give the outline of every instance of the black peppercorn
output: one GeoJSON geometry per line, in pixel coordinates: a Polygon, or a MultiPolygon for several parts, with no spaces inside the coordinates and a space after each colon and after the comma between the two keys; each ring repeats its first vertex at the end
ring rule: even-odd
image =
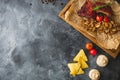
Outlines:
{"type": "Polygon", "coordinates": [[[42,3],[48,3],[46,4],[51,3],[54,5],[56,0],[41,0],[42,3]]]}

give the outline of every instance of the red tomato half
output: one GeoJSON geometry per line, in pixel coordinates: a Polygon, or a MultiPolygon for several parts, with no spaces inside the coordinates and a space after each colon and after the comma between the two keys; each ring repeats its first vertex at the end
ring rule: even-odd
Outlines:
{"type": "Polygon", "coordinates": [[[105,16],[103,20],[105,22],[109,22],[110,21],[109,17],[105,16]]]}
{"type": "Polygon", "coordinates": [[[87,42],[85,46],[87,50],[91,50],[93,48],[93,44],[89,42],[88,43],[87,42]]]}
{"type": "Polygon", "coordinates": [[[104,17],[101,15],[97,15],[96,17],[96,21],[101,22],[102,22],[104,17]]]}
{"type": "Polygon", "coordinates": [[[91,49],[90,52],[91,55],[94,56],[98,53],[97,52],[96,49],[91,49]]]}

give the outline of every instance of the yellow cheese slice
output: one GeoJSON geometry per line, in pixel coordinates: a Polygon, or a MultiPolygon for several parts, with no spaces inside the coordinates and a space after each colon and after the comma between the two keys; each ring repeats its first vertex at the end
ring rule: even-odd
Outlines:
{"type": "Polygon", "coordinates": [[[76,73],[74,72],[70,72],[70,73],[74,78],[76,75],[76,73]]]}
{"type": "Polygon", "coordinates": [[[88,61],[87,57],[83,49],[81,49],[78,54],[74,57],[73,61],[78,61],[79,62],[81,58],[85,61],[88,61]]]}
{"type": "Polygon", "coordinates": [[[81,68],[83,69],[88,68],[88,67],[87,63],[83,60],[81,58],[80,62],[81,60],[80,64],[81,62],[81,68]]]}
{"type": "Polygon", "coordinates": [[[84,74],[84,70],[83,72],[82,68],[80,68],[77,74],[78,75],[80,74],[84,74]]]}
{"type": "Polygon", "coordinates": [[[81,63],[68,63],[68,67],[70,70],[70,74],[74,76],[77,74],[79,70],[81,65],[79,64],[81,63]]]}

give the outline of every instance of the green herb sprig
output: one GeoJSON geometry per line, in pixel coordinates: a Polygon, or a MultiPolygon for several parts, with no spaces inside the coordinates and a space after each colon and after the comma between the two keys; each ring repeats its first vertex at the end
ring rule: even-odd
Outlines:
{"type": "Polygon", "coordinates": [[[99,6],[94,7],[93,10],[96,11],[109,5],[111,4],[109,3],[107,3],[107,4],[99,6]]]}

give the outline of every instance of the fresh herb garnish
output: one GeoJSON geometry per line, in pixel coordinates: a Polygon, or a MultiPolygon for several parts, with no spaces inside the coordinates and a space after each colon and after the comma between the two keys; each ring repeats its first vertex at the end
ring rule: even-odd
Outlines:
{"type": "Polygon", "coordinates": [[[107,4],[99,6],[94,7],[93,10],[96,11],[109,5],[111,3],[107,3],[107,4]]]}

